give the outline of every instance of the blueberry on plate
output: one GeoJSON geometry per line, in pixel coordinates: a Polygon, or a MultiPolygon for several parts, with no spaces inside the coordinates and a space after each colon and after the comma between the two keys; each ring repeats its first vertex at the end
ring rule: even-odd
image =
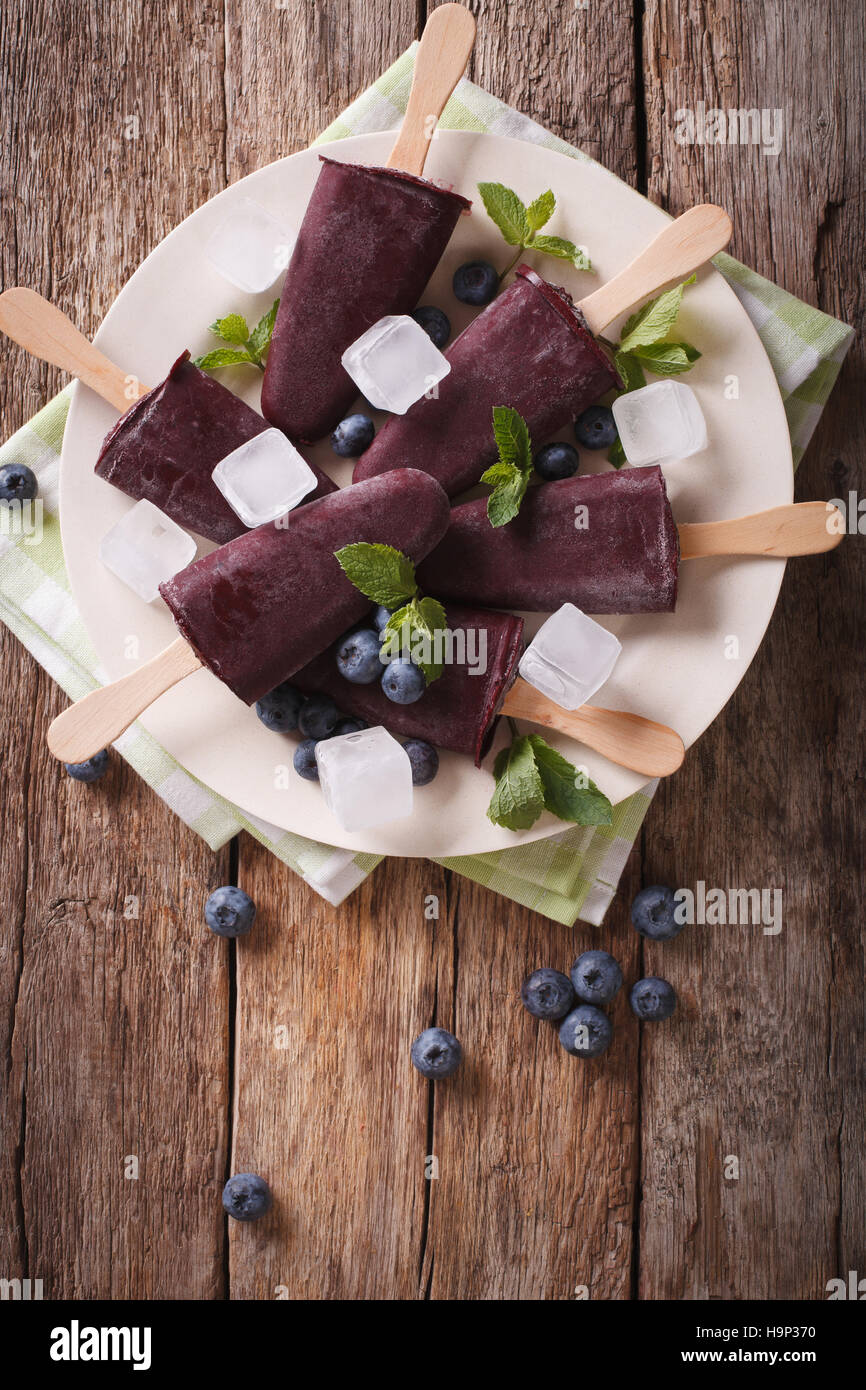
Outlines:
{"type": "Polygon", "coordinates": [[[346,634],[341,640],[337,648],[336,663],[341,675],[351,683],[367,685],[381,679],[383,664],[380,657],[380,633],[372,628],[362,628],[346,634]]]}
{"type": "Polygon", "coordinates": [[[404,705],[414,703],[424,694],[426,687],[425,677],[421,669],[408,659],[402,657],[396,659],[386,666],[380,683],[384,693],[393,702],[404,705]]]}
{"type": "Polygon", "coordinates": [[[383,631],[392,615],[393,610],[389,610],[383,606],[379,606],[375,611],[373,618],[373,625],[377,631],[381,633],[383,631]]]}
{"type": "Polygon", "coordinates": [[[359,732],[369,727],[368,723],[364,719],[350,717],[346,717],[339,720],[334,729],[332,737],[341,736],[359,732]]]}
{"type": "Polygon", "coordinates": [[[21,501],[32,500],[36,497],[38,489],[37,478],[30,468],[23,464],[17,463],[10,463],[0,467],[0,501],[21,501]]]}
{"type": "Polygon", "coordinates": [[[337,425],[331,436],[331,445],[334,452],[341,457],[358,458],[371,444],[375,434],[374,422],[370,417],[362,413],[356,413],[347,417],[337,425]]]}
{"type": "Polygon", "coordinates": [[[607,448],[614,444],[618,435],[612,411],[607,405],[592,405],[575,420],[574,430],[578,443],[586,449],[595,450],[607,448]]]}
{"type": "Polygon", "coordinates": [[[593,1005],[582,1003],[566,1016],[559,1029],[559,1039],[562,1045],[571,1055],[592,1058],[599,1056],[609,1047],[612,1037],[612,1025],[607,1015],[593,1005]]]}
{"type": "Polygon", "coordinates": [[[205,904],[205,921],[210,930],[220,937],[235,938],[245,935],[251,930],[256,914],[256,907],[252,899],[243,890],[236,886],[227,885],[218,888],[211,893],[205,904]]]}
{"type": "Polygon", "coordinates": [[[673,890],[669,886],[655,885],[643,889],[636,895],[631,908],[631,920],[636,931],[647,939],[655,941],[664,941],[676,937],[683,929],[685,923],[677,921],[675,915],[677,904],[673,890]]]}
{"type": "Polygon", "coordinates": [[[88,760],[80,763],[64,763],[65,769],[69,776],[75,780],[85,783],[92,783],[102,778],[108,770],[109,762],[108,749],[103,749],[88,760]]]}
{"type": "Polygon", "coordinates": [[[574,962],[570,974],[575,993],[582,1002],[598,1005],[609,1003],[614,997],[622,985],[623,977],[619,964],[609,953],[602,950],[588,950],[580,955],[574,962]]]}
{"type": "Polygon", "coordinates": [[[455,296],[459,301],[474,306],[483,306],[489,304],[496,296],[499,285],[499,277],[495,268],[489,262],[478,260],[462,264],[454,273],[452,285],[455,296]]]}
{"type": "Polygon", "coordinates": [[[256,713],[266,727],[275,732],[286,733],[296,730],[298,725],[298,717],[304,697],[297,689],[288,682],[284,682],[256,702],[256,713]]]}
{"type": "Polygon", "coordinates": [[[273,1204],[273,1197],[267,1182],[256,1173],[241,1173],[230,1177],[222,1192],[222,1205],[228,1215],[241,1222],[250,1222],[258,1220],[270,1210],[273,1204]]]}
{"type": "Polygon", "coordinates": [[[409,758],[412,770],[412,781],[414,786],[422,786],[427,785],[435,779],[439,768],[439,756],[436,748],[423,739],[410,739],[403,746],[409,758]]]}
{"type": "Polygon", "coordinates": [[[542,447],[535,456],[534,461],[535,470],[544,481],[555,481],[574,476],[579,469],[580,459],[577,450],[566,442],[553,442],[542,447]]]}
{"type": "Polygon", "coordinates": [[[319,774],[315,754],[316,745],[319,740],[308,738],[301,742],[295,750],[293,757],[293,768],[304,780],[319,781],[319,774]]]}
{"type": "Polygon", "coordinates": [[[523,983],[521,990],[521,1000],[525,1009],[536,1018],[548,1020],[562,1019],[573,1007],[575,1002],[574,991],[568,976],[559,971],[548,968],[540,968],[531,974],[523,983]]]}
{"type": "Polygon", "coordinates": [[[339,717],[339,712],[334,701],[327,695],[314,694],[307,697],[301,706],[298,718],[298,729],[305,739],[323,739],[331,736],[339,717]]]}
{"type": "Polygon", "coordinates": [[[646,977],[635,984],[630,993],[630,1004],[635,1015],[642,1021],[664,1021],[672,1015],[676,1007],[677,997],[673,987],[665,980],[659,977],[646,977]]]}
{"type": "Polygon", "coordinates": [[[426,332],[435,346],[440,350],[444,348],[448,341],[451,333],[451,324],[446,314],[436,306],[421,306],[410,315],[426,332]]]}
{"type": "Polygon", "coordinates": [[[461,1063],[463,1054],[461,1044],[455,1036],[446,1030],[436,1027],[431,1027],[420,1034],[412,1045],[411,1056],[412,1063],[422,1076],[431,1080],[443,1079],[453,1074],[461,1063]]]}

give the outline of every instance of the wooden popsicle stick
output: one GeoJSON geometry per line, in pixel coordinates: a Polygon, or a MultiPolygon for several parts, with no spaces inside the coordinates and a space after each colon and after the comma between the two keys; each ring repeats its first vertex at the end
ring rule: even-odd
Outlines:
{"type": "Polygon", "coordinates": [[[158,697],[201,666],[201,660],[182,637],[176,639],[170,646],[130,674],[87,695],[57,716],[49,727],[47,741],[50,751],[61,761],[73,763],[85,761],[117,739],[158,697]]]}
{"type": "Polygon", "coordinates": [[[732,236],[732,222],[724,210],[712,204],[694,206],[672,222],[626,267],[578,305],[593,333],[597,334],[622,313],[663,288],[668,283],[687,276],[724,248],[732,236]]]}
{"type": "Polygon", "coordinates": [[[685,751],[682,739],[673,729],[638,715],[586,705],[574,711],[565,710],[519,677],[505,698],[502,711],[505,715],[522,719],[554,729],[578,740],[615,763],[647,776],[666,776],[677,770],[683,761],[685,751]]]}
{"type": "Polygon", "coordinates": [[[418,176],[422,174],[438,119],[468,63],[475,37],[476,25],[474,17],[463,5],[445,4],[433,10],[426,23],[415,59],[412,85],[404,119],[386,167],[399,169],[418,176]]]}
{"type": "Polygon", "coordinates": [[[39,359],[60,367],[78,378],[119,411],[125,412],[134,401],[147,392],[147,387],[115,365],[90,343],[61,311],[34,291],[23,287],[14,287],[0,294],[0,330],[39,359]]]}
{"type": "Polygon", "coordinates": [[[838,509],[830,503],[813,501],[780,506],[739,518],[703,523],[684,523],[678,526],[681,559],[734,555],[744,555],[790,557],[822,553],[837,547],[844,533],[845,523],[838,509]]]}

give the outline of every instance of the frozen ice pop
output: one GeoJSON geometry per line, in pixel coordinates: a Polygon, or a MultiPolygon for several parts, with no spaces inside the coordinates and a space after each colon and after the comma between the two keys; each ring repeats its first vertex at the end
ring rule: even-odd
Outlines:
{"type": "Polygon", "coordinates": [[[536,611],[552,611],[568,601],[589,614],[621,614],[674,611],[676,600],[680,542],[659,466],[647,467],[575,477],[530,488],[514,521],[495,529],[488,520],[484,498],[453,508],[448,534],[418,569],[419,584],[441,599],[536,611]]]}
{"type": "Polygon", "coordinates": [[[464,197],[397,169],[353,165],[321,156],[322,167],[305,215],[288,269],[267,361],[262,394],[264,416],[295,440],[314,441],[333,430],[358,395],[358,389],[341,364],[341,354],[374,323],[386,315],[407,313],[414,309],[447,244],[461,212],[471,206],[464,197]]]}
{"type": "MultiPolygon", "coordinates": [[[[95,467],[97,474],[137,500],[148,499],[178,523],[221,544],[243,534],[247,528],[213,483],[211,476],[216,465],[240,445],[269,427],[268,421],[213,378],[192,364],[186,351],[175,362],[165,380],[134,402],[107,435],[95,467]]],[[[335,491],[337,486],[313,463],[309,464],[320,480],[309,501],[335,491]]]]}
{"type": "Polygon", "coordinates": [[[448,629],[469,656],[486,653],[482,672],[473,675],[471,661],[446,663],[442,677],[431,683],[420,699],[409,705],[395,704],[384,694],[378,682],[362,686],[350,683],[338,672],[333,648],[325,651],[292,677],[292,683],[305,692],[329,694],[343,712],[363,719],[373,726],[382,725],[398,736],[424,738],[435,746],[470,755],[478,765],[491,744],[499,709],[516,676],[523,645],[523,620],[510,614],[451,606],[447,608],[448,629]]]}
{"type": "Polygon", "coordinates": [[[396,546],[417,563],[430,551],[447,529],[449,511],[446,495],[428,475],[410,469],[397,471],[389,478],[346,488],[292,511],[278,521],[253,529],[188,566],[159,588],[179,630],[204,664],[240,698],[250,705],[302,667],[366,613],[370,603],[343,573],[334,552],[346,545],[363,541],[396,546]]]}
{"type": "Polygon", "coordinates": [[[389,420],[354,468],[355,482],[408,463],[432,474],[452,497],[477,483],[483,471],[498,458],[492,423],[493,406],[513,406],[524,418],[536,446],[619,383],[616,371],[592,335],[567,291],[544,280],[526,265],[519,266],[514,282],[464,330],[445,354],[453,369],[438,385],[438,397],[419,399],[403,416],[389,420]]]}

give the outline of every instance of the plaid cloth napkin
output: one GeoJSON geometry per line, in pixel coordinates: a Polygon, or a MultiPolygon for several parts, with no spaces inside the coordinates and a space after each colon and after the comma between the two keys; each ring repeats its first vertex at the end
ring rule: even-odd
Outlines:
{"type": "MultiPolygon", "coordinates": [[[[25,462],[39,477],[42,536],[0,528],[0,617],[73,700],[106,680],[70,593],[63,557],[57,511],[58,464],[71,387],[64,390],[0,449],[0,463],[25,462]]],[[[568,926],[578,918],[593,924],[601,923],[655,790],[655,783],[616,806],[610,827],[570,828],[542,840],[492,853],[443,859],[436,862],[568,926]]],[[[194,779],[140,726],[135,725],[114,746],[180,817],[215,850],[243,829],[268,848],[331,904],[338,905],[361,883],[382,857],[343,850],[291,834],[248,815],[194,779]]],[[[757,329],[775,372],[785,401],[796,468],[819,418],[854,334],[848,326],[804,304],[724,254],[713,262],[736,292],[757,329]]],[[[527,140],[580,160],[588,157],[464,78],[455,90],[439,124],[444,128],[489,132],[527,140]]],[[[320,136],[319,143],[398,127],[407,105],[416,43],[320,136]]]]}

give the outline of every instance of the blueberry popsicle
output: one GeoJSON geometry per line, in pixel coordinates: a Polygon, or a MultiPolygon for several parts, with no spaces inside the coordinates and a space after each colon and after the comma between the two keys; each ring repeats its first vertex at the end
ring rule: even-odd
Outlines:
{"type": "Polygon", "coordinates": [[[621,614],[674,611],[676,600],[680,543],[661,471],[656,465],[567,479],[530,488],[517,517],[506,525],[495,529],[487,518],[485,498],[454,507],[447,535],[419,568],[418,578],[426,590],[445,600],[548,612],[569,601],[589,614],[621,614]]]}

